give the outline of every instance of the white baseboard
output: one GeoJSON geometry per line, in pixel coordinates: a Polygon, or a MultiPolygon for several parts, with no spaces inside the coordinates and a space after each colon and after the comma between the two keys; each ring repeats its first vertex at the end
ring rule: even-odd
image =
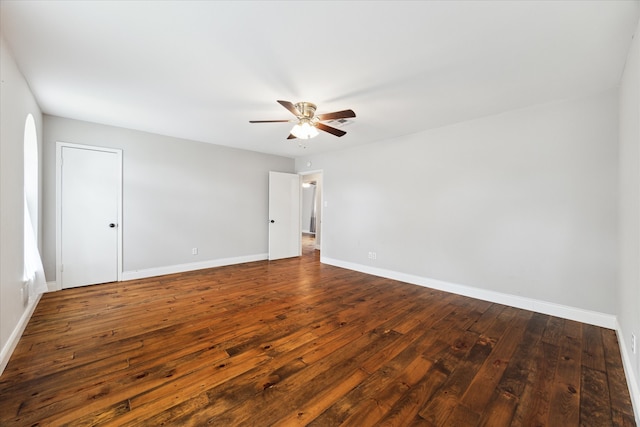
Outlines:
{"type": "Polygon", "coordinates": [[[52,292],[61,290],[61,289],[58,284],[57,280],[53,280],[55,281],[50,281],[46,282],[48,290],[48,292],[52,292]]]}
{"type": "Polygon", "coordinates": [[[12,332],[7,342],[0,352],[0,376],[8,364],[10,358],[18,343],[41,297],[40,293],[34,300],[30,300],[25,310],[19,320],[18,323],[12,332]]]}
{"type": "Polygon", "coordinates": [[[636,378],[633,368],[633,357],[627,350],[624,344],[625,340],[625,336],[623,332],[620,324],[616,321],[616,329],[623,365],[633,407],[636,424],[640,426],[640,378],[636,378]]]}
{"type": "Polygon", "coordinates": [[[463,285],[456,284],[409,274],[338,260],[325,257],[321,257],[321,262],[332,265],[377,276],[405,282],[483,300],[554,316],[616,330],[616,316],[612,315],[539,300],[463,285]]]}
{"type": "Polygon", "coordinates": [[[268,259],[268,253],[228,258],[198,262],[168,266],[146,269],[128,271],[122,272],[122,280],[132,280],[151,277],[197,270],[224,266],[244,263],[264,260],[268,259]]]}

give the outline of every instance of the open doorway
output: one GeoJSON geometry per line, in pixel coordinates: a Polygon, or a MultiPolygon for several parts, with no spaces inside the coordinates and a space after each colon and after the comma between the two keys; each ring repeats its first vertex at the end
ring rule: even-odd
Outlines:
{"type": "Polygon", "coordinates": [[[308,251],[321,251],[322,221],[322,172],[320,171],[302,173],[301,208],[301,227],[303,252],[308,251]]]}

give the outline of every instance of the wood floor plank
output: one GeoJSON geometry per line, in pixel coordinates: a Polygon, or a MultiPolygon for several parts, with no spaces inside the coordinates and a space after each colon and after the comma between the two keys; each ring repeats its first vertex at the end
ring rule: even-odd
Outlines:
{"type": "Polygon", "coordinates": [[[550,317],[542,337],[542,341],[549,344],[559,347],[561,340],[563,336],[564,323],[564,319],[556,317],[550,317]]]}
{"type": "Polygon", "coordinates": [[[473,332],[484,333],[490,325],[492,325],[507,307],[499,304],[492,304],[468,329],[473,332]]]}
{"type": "Polygon", "coordinates": [[[585,324],[583,325],[582,348],[581,364],[586,367],[604,372],[606,371],[606,364],[604,354],[604,347],[602,339],[601,330],[602,329],[592,325],[585,324]]]}
{"type": "MultiPolygon", "coordinates": [[[[360,406],[341,424],[351,426],[373,425],[380,421],[380,419],[389,414],[394,405],[423,378],[432,366],[432,362],[418,356],[408,364],[398,377],[391,381],[376,394],[366,401],[366,404],[360,406]]],[[[411,418],[417,414],[419,406],[415,410],[411,418]]]]}
{"type": "MultiPolygon", "coordinates": [[[[398,399],[380,421],[380,425],[391,425],[400,426],[408,424],[417,416],[420,410],[442,385],[445,381],[445,376],[439,371],[430,369],[425,371],[421,370],[412,373],[415,378],[407,377],[404,383],[409,386],[409,390],[398,399]]],[[[421,368],[426,368],[433,365],[425,363],[423,360],[418,359],[421,368]]]]}
{"type": "Polygon", "coordinates": [[[544,341],[544,335],[540,344],[535,350],[535,356],[533,362],[535,364],[536,380],[530,388],[526,388],[520,400],[528,404],[519,404],[511,424],[514,427],[534,427],[545,426],[549,417],[549,412],[551,397],[551,392],[558,360],[559,347],[544,341]]]}
{"type": "Polygon", "coordinates": [[[497,387],[518,345],[522,340],[527,323],[525,318],[517,318],[508,325],[505,325],[505,331],[503,335],[498,338],[489,357],[485,361],[465,391],[460,401],[466,408],[479,414],[481,414],[491,398],[493,390],[497,387]]]}
{"type": "Polygon", "coordinates": [[[443,427],[472,427],[477,425],[479,421],[479,416],[477,412],[471,410],[462,404],[458,404],[454,409],[451,414],[443,425],[443,427]]]}
{"type": "Polygon", "coordinates": [[[532,382],[536,381],[540,374],[536,369],[536,365],[531,355],[535,353],[535,349],[539,343],[548,321],[548,316],[537,313],[525,312],[518,312],[518,316],[528,318],[524,332],[501,378],[490,399],[482,410],[479,425],[486,426],[494,425],[499,426],[511,424],[517,408],[527,389],[530,389],[532,382]]]}
{"type": "Polygon", "coordinates": [[[468,353],[455,367],[441,388],[431,400],[420,410],[419,415],[435,425],[440,425],[444,424],[451,413],[460,402],[461,398],[478,371],[491,352],[492,348],[492,343],[488,340],[480,338],[475,343],[468,353]]]}
{"type": "Polygon", "coordinates": [[[607,376],[612,412],[612,421],[614,426],[630,426],[635,425],[634,416],[628,391],[620,353],[618,350],[618,340],[615,331],[608,329],[601,329],[601,333],[604,346],[604,353],[607,376]]]}
{"type": "Polygon", "coordinates": [[[111,426],[294,425],[327,426],[345,425],[446,426],[563,426],[592,425],[635,426],[635,422],[615,331],[330,266],[319,263],[319,254],[307,238],[303,257],[274,261],[262,261],[151,278],[70,289],[43,295],[0,380],[0,426],[111,426]]]}
{"type": "Polygon", "coordinates": [[[580,425],[586,427],[590,426],[607,427],[613,425],[611,414],[611,407],[609,397],[609,392],[606,375],[604,372],[593,369],[583,366],[582,371],[582,381],[580,405],[580,425]]]}
{"type": "Polygon", "coordinates": [[[564,336],[561,340],[560,345],[559,356],[554,383],[552,386],[551,403],[548,422],[552,425],[578,425],[580,416],[581,380],[581,361],[582,351],[580,339],[582,335],[582,324],[565,319],[564,324],[564,336]]]}

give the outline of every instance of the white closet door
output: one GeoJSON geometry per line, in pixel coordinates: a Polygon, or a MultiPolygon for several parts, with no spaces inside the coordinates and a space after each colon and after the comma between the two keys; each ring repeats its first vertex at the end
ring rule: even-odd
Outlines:
{"type": "Polygon", "coordinates": [[[86,285],[117,281],[118,277],[118,241],[119,237],[118,226],[120,187],[121,178],[120,173],[120,154],[115,152],[66,147],[62,148],[61,185],[61,288],[68,288],[86,285]]]}
{"type": "Polygon", "coordinates": [[[300,205],[301,180],[299,175],[279,172],[270,172],[269,179],[269,260],[301,256],[300,205]]]}

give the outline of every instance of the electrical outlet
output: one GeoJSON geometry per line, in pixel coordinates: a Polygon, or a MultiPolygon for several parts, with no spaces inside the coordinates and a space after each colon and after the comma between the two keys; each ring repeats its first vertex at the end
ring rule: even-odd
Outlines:
{"type": "Polygon", "coordinates": [[[370,252],[372,251],[368,252],[368,258],[373,260],[377,259],[377,253],[375,252],[370,252]]]}
{"type": "Polygon", "coordinates": [[[198,248],[192,248],[192,255],[197,255],[198,253],[198,248]]]}
{"type": "Polygon", "coordinates": [[[636,354],[637,349],[636,344],[636,338],[635,334],[632,333],[631,336],[631,349],[633,354],[636,354]]]}

